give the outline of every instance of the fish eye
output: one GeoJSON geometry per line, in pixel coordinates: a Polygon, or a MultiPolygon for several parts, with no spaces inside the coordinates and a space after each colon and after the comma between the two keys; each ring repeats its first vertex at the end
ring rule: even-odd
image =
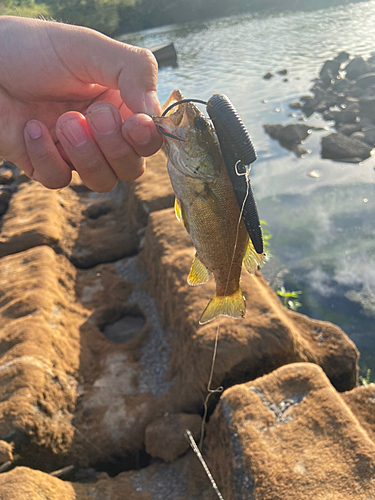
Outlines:
{"type": "Polygon", "coordinates": [[[194,125],[197,130],[202,131],[206,130],[207,126],[207,123],[205,119],[201,116],[196,116],[194,119],[194,125]]]}

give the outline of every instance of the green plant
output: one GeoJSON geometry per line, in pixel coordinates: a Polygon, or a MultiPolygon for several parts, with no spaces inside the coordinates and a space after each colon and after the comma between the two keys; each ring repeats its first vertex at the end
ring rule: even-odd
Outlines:
{"type": "Polygon", "coordinates": [[[277,294],[281,297],[283,297],[283,305],[286,309],[290,309],[296,312],[298,308],[302,306],[302,304],[297,300],[302,293],[302,291],[286,291],[286,290],[283,285],[278,291],[277,289],[277,294]]]}
{"type": "Polygon", "coordinates": [[[262,233],[264,245],[264,251],[266,255],[266,260],[269,260],[272,256],[271,252],[270,251],[270,246],[269,241],[272,237],[272,235],[266,226],[268,225],[266,221],[262,220],[260,221],[262,228],[262,233]]]}
{"type": "Polygon", "coordinates": [[[373,382],[371,382],[371,371],[369,368],[366,372],[366,376],[365,377],[361,376],[359,376],[359,380],[361,384],[365,386],[370,385],[375,383],[373,382]]]}

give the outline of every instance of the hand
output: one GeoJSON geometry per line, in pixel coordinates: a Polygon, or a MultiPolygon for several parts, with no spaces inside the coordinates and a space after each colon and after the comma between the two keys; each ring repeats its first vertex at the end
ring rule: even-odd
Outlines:
{"type": "Polygon", "coordinates": [[[30,177],[50,188],[62,188],[71,181],[71,168],[76,169],[83,181],[90,189],[100,192],[107,192],[115,186],[118,180],[132,181],[144,172],[144,157],[154,154],[161,146],[162,140],[150,116],[160,114],[160,105],[156,96],[157,62],[150,51],[123,44],[89,29],[46,21],[5,16],[0,16],[0,156],[14,163],[30,177]]]}

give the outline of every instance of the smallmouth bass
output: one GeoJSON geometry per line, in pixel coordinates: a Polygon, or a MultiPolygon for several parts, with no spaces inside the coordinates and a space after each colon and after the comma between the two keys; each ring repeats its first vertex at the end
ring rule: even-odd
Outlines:
{"type": "MultiPolygon", "coordinates": [[[[246,310],[245,300],[240,287],[240,276],[243,263],[248,272],[253,273],[263,262],[263,255],[256,252],[247,231],[229,179],[216,134],[212,125],[192,102],[184,102],[169,110],[165,117],[152,117],[156,125],[163,134],[164,144],[168,159],[167,166],[172,186],[176,196],[175,211],[178,220],[182,220],[186,230],[195,246],[196,252],[188,278],[189,285],[194,286],[206,283],[213,273],[216,285],[215,294],[202,313],[199,323],[204,324],[221,315],[237,318],[244,317],[246,310]]],[[[181,93],[175,90],[163,107],[163,111],[172,104],[183,99],[181,93]]]]}

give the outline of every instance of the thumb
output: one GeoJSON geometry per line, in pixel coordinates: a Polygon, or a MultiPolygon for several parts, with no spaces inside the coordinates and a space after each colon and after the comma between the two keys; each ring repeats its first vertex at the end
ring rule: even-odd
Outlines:
{"type": "Polygon", "coordinates": [[[156,60],[151,51],[119,42],[91,29],[56,23],[45,22],[45,26],[48,31],[48,35],[60,59],[64,62],[71,72],[85,83],[98,84],[104,87],[119,90],[123,101],[133,113],[144,113],[154,115],[160,114],[161,109],[156,93],[158,65],[156,60]]]}

